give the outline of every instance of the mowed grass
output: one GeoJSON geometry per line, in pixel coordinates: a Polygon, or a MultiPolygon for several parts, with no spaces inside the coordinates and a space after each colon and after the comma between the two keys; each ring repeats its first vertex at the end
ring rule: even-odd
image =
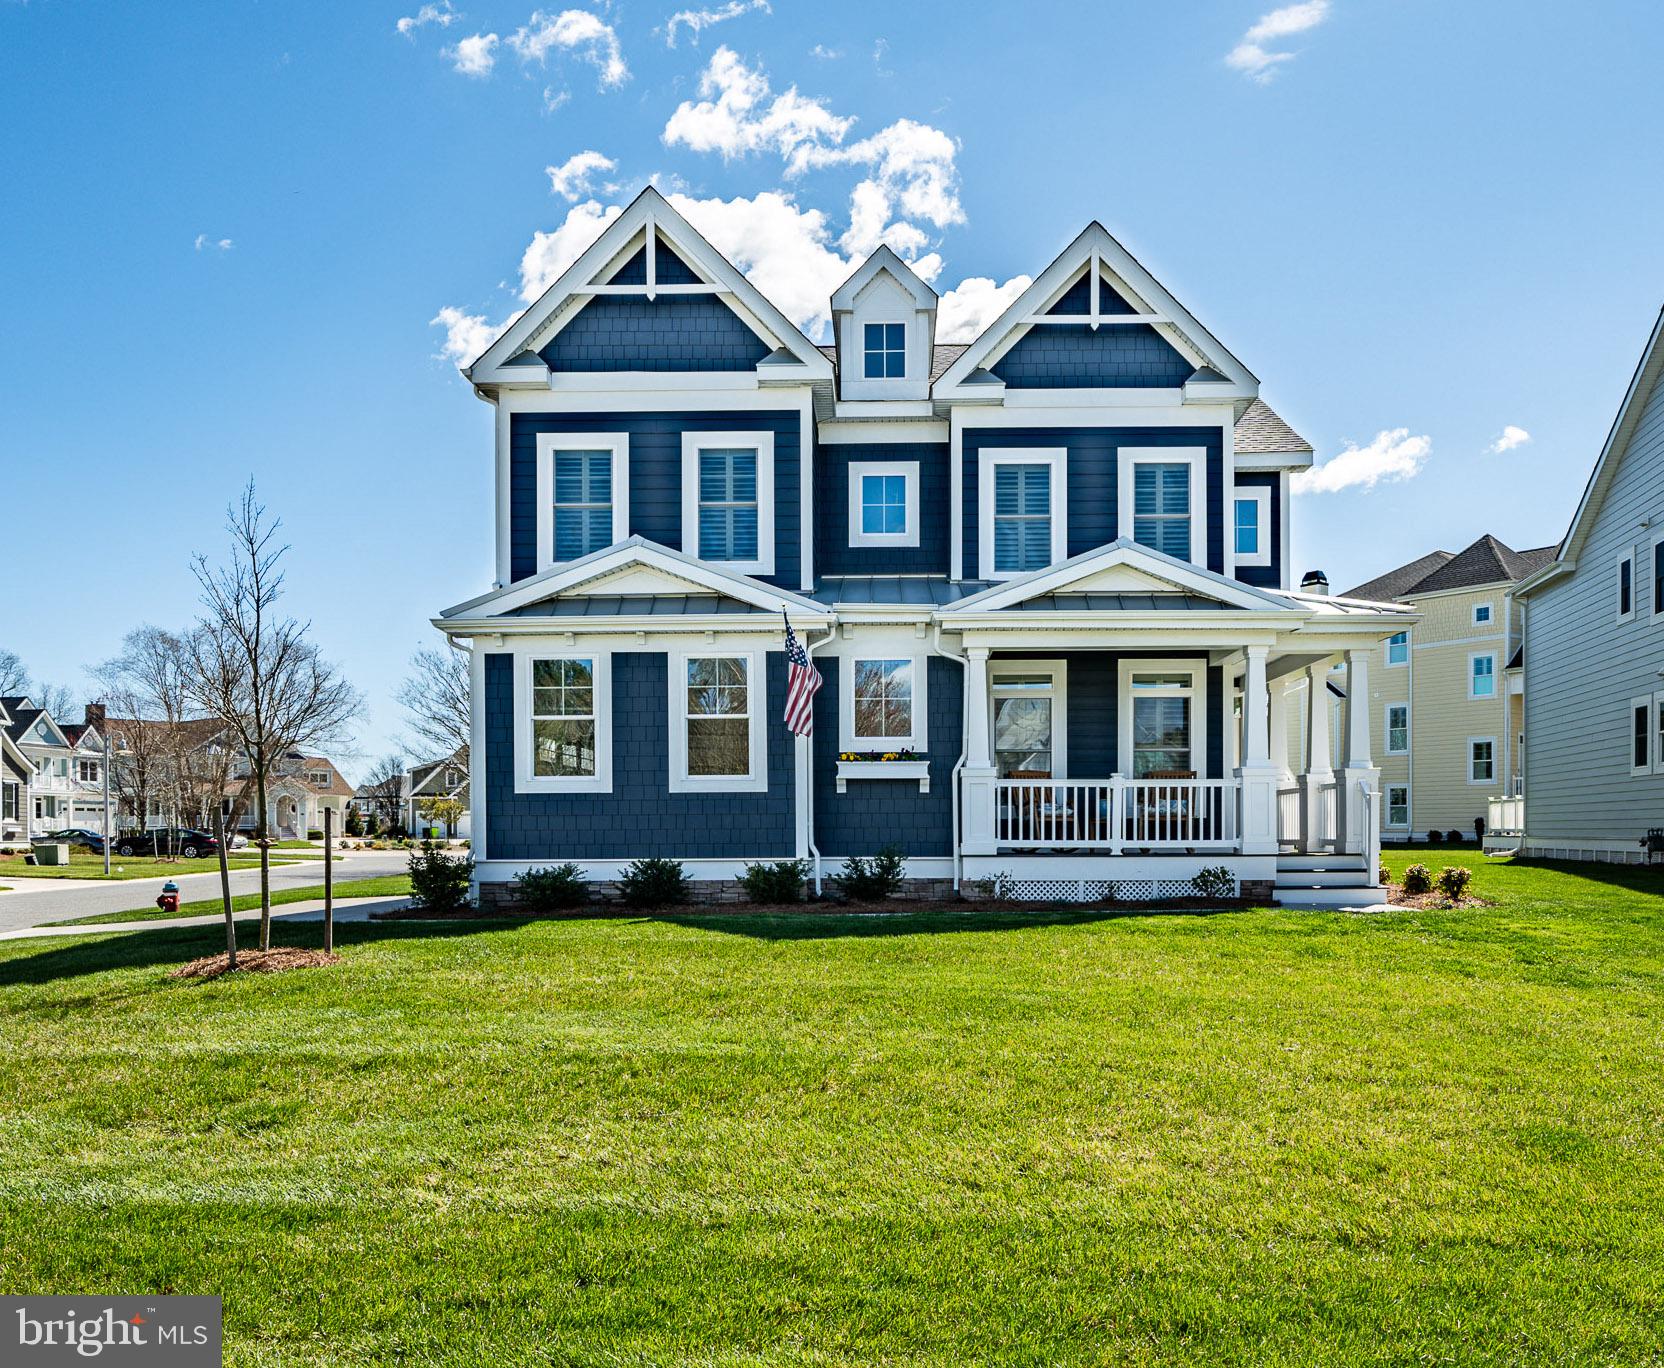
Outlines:
{"type": "MultiPolygon", "coordinates": [[[[1394,852],[1388,862],[1471,862],[1486,908],[1371,915],[1270,911],[1207,916],[944,912],[865,917],[717,917],[341,927],[342,966],[190,984],[165,977],[177,961],[218,948],[215,929],[0,945],[0,1293],[168,1290],[225,1296],[228,1364],[890,1364],[1639,1363],[1664,1355],[1664,879],[1634,871],[1486,866],[1475,851],[1394,852]]],[[[281,927],[281,941],[315,944],[316,928],[281,927]]]]}
{"type": "MultiPolygon", "coordinates": [[[[111,853],[111,874],[105,875],[102,855],[73,850],[68,866],[27,866],[20,860],[0,862],[0,870],[19,878],[105,880],[115,881],[215,872],[219,869],[218,856],[194,859],[181,858],[168,860],[143,857],[124,857],[111,853]]],[[[240,852],[227,858],[230,870],[258,868],[258,856],[240,852]]],[[[272,865],[293,863],[297,857],[292,855],[282,860],[271,860],[272,865]]]]}
{"type": "MultiPolygon", "coordinates": [[[[126,912],[114,912],[64,920],[45,924],[60,926],[171,920],[175,918],[223,913],[223,899],[216,897],[181,903],[177,912],[167,913],[154,906],[126,912]]],[[[408,895],[410,891],[409,875],[390,875],[354,880],[337,880],[332,888],[335,899],[408,895]]],[[[270,900],[272,907],[324,898],[324,884],[319,884],[271,890],[270,900]]],[[[233,912],[258,909],[261,905],[259,892],[232,895],[233,912]]]]}

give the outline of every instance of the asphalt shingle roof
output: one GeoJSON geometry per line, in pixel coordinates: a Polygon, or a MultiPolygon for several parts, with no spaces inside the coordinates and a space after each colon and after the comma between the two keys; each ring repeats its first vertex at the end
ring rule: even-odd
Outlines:
{"type": "Polygon", "coordinates": [[[1438,550],[1345,592],[1341,597],[1388,601],[1402,600],[1417,595],[1497,583],[1517,582],[1551,562],[1557,549],[1554,545],[1517,552],[1487,533],[1459,553],[1438,550]]]}
{"type": "Polygon", "coordinates": [[[1312,446],[1295,431],[1261,399],[1256,398],[1236,424],[1234,432],[1234,446],[1237,454],[1263,454],[1293,452],[1312,452],[1312,446]]]}

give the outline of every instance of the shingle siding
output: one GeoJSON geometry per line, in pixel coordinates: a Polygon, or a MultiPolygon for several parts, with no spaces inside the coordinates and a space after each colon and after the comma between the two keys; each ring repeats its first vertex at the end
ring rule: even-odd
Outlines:
{"type": "Polygon", "coordinates": [[[816,515],[820,535],[816,550],[817,573],[833,575],[947,574],[950,567],[951,532],[946,514],[950,504],[950,457],[948,444],[932,443],[829,444],[818,448],[816,515]],[[921,527],[919,547],[851,547],[849,543],[849,468],[852,461],[916,462],[919,466],[921,527]]]}
{"type": "Polygon", "coordinates": [[[814,738],[816,846],[824,857],[840,859],[850,855],[871,855],[892,844],[908,855],[945,857],[952,855],[952,771],[961,753],[963,686],[961,668],[945,658],[931,657],[927,667],[929,728],[930,792],[920,794],[916,782],[897,780],[849,780],[845,794],[837,793],[836,782],[840,711],[839,672],[848,662],[832,657],[815,658],[826,682],[816,697],[814,738]]]}
{"type": "Polygon", "coordinates": [[[1207,567],[1223,572],[1224,535],[1222,438],[1219,428],[980,428],[965,428],[963,439],[964,578],[980,577],[979,552],[978,466],[982,448],[1068,448],[1068,555],[1075,556],[1109,543],[1117,537],[1118,452],[1121,447],[1203,447],[1206,451],[1208,498],[1207,521],[1207,567]]]}
{"type": "MultiPolygon", "coordinates": [[[[1067,773],[1085,779],[1105,779],[1118,771],[1130,776],[1130,757],[1123,765],[1119,753],[1119,669],[1122,660],[1165,659],[1200,660],[1186,652],[1111,652],[1077,651],[1047,654],[1047,658],[1065,660],[1067,667],[1066,702],[1067,773]]],[[[1224,702],[1221,691],[1224,686],[1222,671],[1215,666],[1207,669],[1207,755],[1199,773],[1206,778],[1222,778],[1224,702]]],[[[992,671],[998,664],[998,657],[989,663],[992,671]]]]}
{"type": "MultiPolygon", "coordinates": [[[[1240,582],[1259,587],[1282,588],[1281,558],[1282,532],[1285,513],[1280,495],[1281,481],[1277,473],[1238,473],[1234,479],[1238,489],[1266,488],[1270,491],[1270,525],[1269,532],[1272,565],[1266,566],[1238,566],[1234,575],[1240,582]]],[[[1234,537],[1234,509],[1228,521],[1227,535],[1234,537]]]]}
{"type": "Polygon", "coordinates": [[[1086,324],[1035,325],[990,369],[1013,389],[1090,388],[1175,388],[1183,385],[1197,369],[1147,324],[1102,326],[1095,331],[1086,324]]]}
{"type": "MultiPolygon", "coordinates": [[[[772,431],[774,435],[775,495],[775,574],[764,578],[794,591],[801,585],[800,490],[800,415],[796,412],[745,412],[675,413],[523,413],[512,415],[510,446],[511,579],[518,581],[536,572],[536,435],[540,432],[625,432],[629,438],[630,533],[676,548],[682,547],[681,512],[682,433],[689,431],[772,431]]],[[[615,528],[615,537],[622,541],[626,530],[615,528]]]]}
{"type": "Polygon", "coordinates": [[[1529,841],[1638,840],[1647,827],[1664,825],[1664,773],[1630,775],[1629,699],[1664,688],[1664,619],[1652,612],[1650,563],[1652,534],[1664,523],[1664,385],[1654,385],[1571,574],[1529,595],[1525,626],[1526,833],[1529,841]],[[1632,548],[1637,553],[1635,617],[1628,622],[1616,621],[1618,561],[1632,548]]]}
{"type": "Polygon", "coordinates": [[[491,860],[520,861],[613,860],[652,856],[679,858],[791,858],[795,848],[795,777],[793,740],[784,728],[785,669],[783,653],[767,654],[768,791],[751,793],[685,794],[668,792],[669,741],[668,656],[664,653],[619,652],[611,656],[612,698],[613,792],[608,794],[515,793],[513,748],[515,708],[512,655],[491,652],[485,656],[486,850],[491,860]]]}
{"type": "Polygon", "coordinates": [[[771,350],[721,300],[709,295],[670,295],[651,300],[630,296],[601,296],[590,301],[539,353],[555,372],[722,372],[751,370],[771,350]]]}

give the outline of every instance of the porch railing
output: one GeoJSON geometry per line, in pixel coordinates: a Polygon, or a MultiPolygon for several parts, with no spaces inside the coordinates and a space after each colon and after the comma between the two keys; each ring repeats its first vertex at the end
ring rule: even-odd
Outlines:
{"type": "Polygon", "coordinates": [[[1522,834],[1524,829],[1524,796],[1494,797],[1487,800],[1487,813],[1486,826],[1487,834],[1514,835],[1522,834]]]}
{"type": "Polygon", "coordinates": [[[1302,790],[1297,786],[1279,788],[1277,796],[1277,836],[1280,844],[1298,846],[1302,840],[1302,790]]]}
{"type": "Polygon", "coordinates": [[[1238,845],[1240,786],[1236,780],[1134,780],[1112,778],[1100,780],[1068,780],[1004,779],[996,781],[995,838],[999,846],[1020,849],[1099,850],[1114,854],[1124,850],[1232,850],[1238,845]]]}

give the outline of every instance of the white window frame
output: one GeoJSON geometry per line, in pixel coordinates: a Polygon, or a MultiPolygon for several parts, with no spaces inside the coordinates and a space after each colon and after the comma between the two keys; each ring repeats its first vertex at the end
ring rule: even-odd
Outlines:
{"type": "Polygon", "coordinates": [[[539,433],[536,437],[537,545],[537,570],[541,573],[557,565],[554,556],[554,466],[556,453],[565,450],[608,450],[611,455],[612,545],[629,537],[629,438],[627,433],[539,433]]]}
{"type": "Polygon", "coordinates": [[[1406,668],[1409,663],[1411,648],[1411,641],[1409,629],[1405,629],[1402,633],[1395,633],[1394,636],[1400,635],[1404,636],[1404,659],[1397,661],[1392,660],[1393,639],[1390,637],[1383,642],[1385,668],[1406,668]]]}
{"type": "Polygon", "coordinates": [[[978,512],[979,580],[1004,581],[1019,578],[1034,571],[994,572],[994,471],[1000,465],[1044,464],[1051,466],[1050,487],[1051,491],[1050,536],[1052,566],[1067,558],[1067,448],[984,448],[978,454],[978,512]]]}
{"type": "Polygon", "coordinates": [[[1613,588],[1614,596],[1615,620],[1621,623],[1635,619],[1639,591],[1637,583],[1634,550],[1631,548],[1618,558],[1613,588]],[[1622,607],[1622,584],[1623,568],[1626,564],[1629,569],[1630,595],[1629,610],[1625,611],[1622,607]]]}
{"type": "MultiPolygon", "coordinates": [[[[860,317],[855,322],[857,348],[860,360],[857,378],[868,384],[889,382],[892,386],[911,378],[912,364],[912,335],[911,322],[908,318],[874,314],[860,317]],[[899,376],[867,376],[865,366],[868,349],[864,346],[867,326],[902,326],[903,336],[901,352],[903,359],[903,373],[899,376]]],[[[885,346],[880,353],[886,356],[892,350],[885,346]]]]}
{"type": "MultiPolygon", "coordinates": [[[[1052,704],[1052,739],[1053,779],[1063,779],[1068,776],[1067,731],[1067,661],[1059,659],[1000,659],[988,661],[989,705],[987,711],[989,735],[989,755],[994,756],[995,705],[1001,693],[997,683],[997,675],[1047,675],[1050,680],[1049,696],[1052,704]]],[[[1013,691],[1012,696],[1036,696],[1033,690],[1013,691]]]]}
{"type": "Polygon", "coordinates": [[[1410,785],[1394,783],[1384,786],[1385,794],[1383,806],[1383,825],[1390,829],[1399,830],[1407,830],[1410,825],[1411,806],[1410,801],[1410,785]],[[1402,804],[1405,819],[1401,822],[1392,822],[1391,813],[1394,806],[1391,795],[1396,790],[1401,790],[1404,796],[1402,804]]]}
{"type": "Polygon", "coordinates": [[[1389,755],[1406,755],[1410,753],[1411,739],[1411,704],[1407,701],[1388,702],[1384,707],[1383,753],[1389,755]],[[1392,716],[1394,709],[1403,708],[1405,721],[1403,726],[1405,745],[1401,748],[1394,748],[1391,743],[1392,733],[1392,716]]]}
{"type": "Polygon", "coordinates": [[[1467,684],[1468,697],[1470,701],[1489,701],[1498,697],[1498,685],[1496,665],[1496,652],[1469,652],[1468,659],[1467,684]],[[1480,693],[1475,691],[1475,663],[1481,659],[1488,659],[1491,664],[1490,674],[1491,688],[1490,693],[1480,693]]]}
{"type": "Polygon", "coordinates": [[[1476,626],[1490,625],[1494,623],[1494,604],[1487,602],[1472,604],[1472,624],[1476,626]]]}
{"type": "MultiPolygon", "coordinates": [[[[1190,528],[1191,553],[1188,563],[1207,567],[1207,512],[1206,449],[1185,447],[1123,447],[1118,450],[1118,537],[1134,542],[1134,495],[1136,466],[1143,464],[1188,464],[1190,468],[1190,528]]],[[[1234,548],[1234,503],[1232,509],[1233,529],[1227,545],[1234,548]]],[[[1262,544],[1270,538],[1268,517],[1262,544]]],[[[1241,561],[1237,564],[1252,564],[1252,561],[1241,561]]]]}
{"type": "Polygon", "coordinates": [[[916,461],[850,461],[848,468],[848,543],[850,547],[918,547],[920,543],[920,463],[916,461]],[[905,480],[904,530],[900,534],[869,533],[862,530],[861,482],[868,477],[899,477],[905,480]]]}
{"type": "Polygon", "coordinates": [[[515,719],[515,790],[527,793],[612,793],[613,771],[610,653],[604,650],[578,646],[566,647],[522,648],[515,653],[514,715],[515,719]],[[534,773],[533,757],[532,694],[533,665],[534,661],[584,659],[592,660],[596,760],[594,776],[541,776],[534,773]]]}
{"type": "Polygon", "coordinates": [[[910,749],[923,753],[928,749],[927,679],[928,657],[903,650],[888,651],[873,648],[840,659],[839,674],[840,711],[839,715],[840,751],[884,751],[910,749]],[[854,733],[856,666],[861,662],[906,659],[912,669],[912,730],[905,737],[863,737],[854,733]]]}
{"type": "Polygon", "coordinates": [[[1144,659],[1122,658],[1118,663],[1118,745],[1116,759],[1116,771],[1125,778],[1133,779],[1133,704],[1132,676],[1136,673],[1189,673],[1192,683],[1186,688],[1172,687],[1142,693],[1146,697],[1168,697],[1187,696],[1192,699],[1191,722],[1190,766],[1199,780],[1207,777],[1208,743],[1208,668],[1206,660],[1180,658],[1176,659],[1144,659]]]}
{"type": "Polygon", "coordinates": [[[1659,755],[1658,720],[1655,700],[1659,695],[1647,694],[1631,698],[1626,715],[1625,748],[1629,772],[1632,777],[1653,774],[1658,767],[1661,759],[1659,755]],[[1645,719],[1646,756],[1643,763],[1636,765],[1634,757],[1634,720],[1636,711],[1641,711],[1645,719]]]}
{"type": "Polygon", "coordinates": [[[1497,738],[1493,736],[1471,736],[1467,738],[1466,763],[1466,776],[1468,785],[1480,787],[1493,787],[1497,785],[1498,763],[1497,738]],[[1491,748],[1490,755],[1491,774],[1489,778],[1474,778],[1474,746],[1487,742],[1491,748]]]}
{"type": "Polygon", "coordinates": [[[671,653],[668,685],[669,735],[668,791],[673,793],[766,792],[768,788],[767,718],[769,713],[765,651],[749,648],[739,649],[714,646],[671,653]],[[695,776],[688,773],[687,663],[691,660],[714,658],[742,659],[747,662],[749,741],[749,772],[739,776],[695,776]]]}
{"type": "Polygon", "coordinates": [[[1273,565],[1271,503],[1272,489],[1262,486],[1239,486],[1233,492],[1229,534],[1230,543],[1235,565],[1239,567],[1268,567],[1273,565]],[[1256,502],[1259,527],[1259,552],[1245,555],[1236,549],[1236,504],[1243,501],[1256,502]]]}
{"type": "Polygon", "coordinates": [[[757,452],[758,555],[753,561],[715,560],[706,562],[741,574],[771,576],[775,569],[775,434],[769,430],[748,431],[685,431],[682,435],[682,551],[699,560],[699,456],[702,450],[717,448],[751,448],[757,452]]]}

